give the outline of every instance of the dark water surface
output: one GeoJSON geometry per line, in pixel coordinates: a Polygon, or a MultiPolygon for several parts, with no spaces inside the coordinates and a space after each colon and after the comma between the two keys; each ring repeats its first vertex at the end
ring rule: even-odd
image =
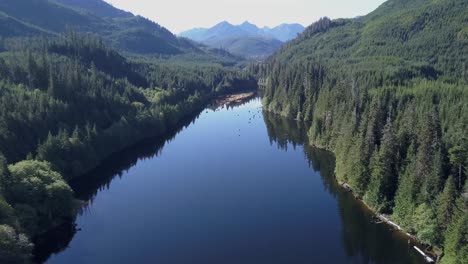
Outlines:
{"type": "Polygon", "coordinates": [[[372,224],[372,214],[350,195],[339,188],[333,178],[334,158],[330,153],[304,146],[305,138],[304,125],[262,113],[260,99],[254,100],[232,109],[206,110],[191,124],[170,136],[167,141],[149,140],[117,155],[95,171],[91,177],[72,184],[78,197],[88,202],[73,224],[67,225],[35,241],[39,244],[37,259],[49,263],[84,264],[91,263],[231,264],[322,263],[422,263],[422,258],[409,247],[407,239],[382,224],[372,224]]]}

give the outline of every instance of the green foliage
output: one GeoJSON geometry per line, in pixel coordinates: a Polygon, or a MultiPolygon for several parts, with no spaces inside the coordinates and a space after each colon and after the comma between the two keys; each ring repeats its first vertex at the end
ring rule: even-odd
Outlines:
{"type": "Polygon", "coordinates": [[[64,182],[60,174],[52,170],[50,164],[46,162],[31,160],[27,160],[8,166],[11,173],[11,178],[8,182],[8,190],[6,194],[6,198],[15,208],[19,206],[22,209],[18,210],[20,220],[34,218],[35,226],[30,223],[26,225],[22,223],[24,227],[32,227],[26,231],[30,234],[36,234],[44,229],[52,222],[71,217],[73,212],[73,192],[69,186],[64,182]]]}
{"type": "Polygon", "coordinates": [[[458,212],[457,215],[449,226],[446,234],[444,246],[445,246],[444,256],[441,263],[446,264],[466,264],[468,257],[468,215],[465,210],[465,212],[458,212]]]}

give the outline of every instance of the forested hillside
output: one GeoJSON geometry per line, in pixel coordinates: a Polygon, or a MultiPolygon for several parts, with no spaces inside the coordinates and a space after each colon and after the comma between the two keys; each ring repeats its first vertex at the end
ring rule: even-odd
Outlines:
{"type": "Polygon", "coordinates": [[[111,47],[127,52],[144,55],[170,56],[184,54],[195,54],[199,56],[216,57],[213,51],[183,38],[178,38],[165,28],[158,24],[147,19],[113,7],[102,0],[79,1],[71,0],[5,0],[0,2],[0,37],[19,37],[32,36],[55,37],[72,29],[81,32],[91,32],[101,37],[111,47]]]}
{"type": "Polygon", "coordinates": [[[311,144],[332,150],[336,155],[336,176],[339,181],[350,185],[355,195],[378,212],[387,214],[405,230],[415,235],[424,243],[433,245],[436,253],[443,253],[442,263],[465,263],[468,259],[468,185],[467,181],[468,147],[468,2],[464,0],[390,0],[368,15],[360,18],[331,20],[324,18],[310,26],[296,39],[284,46],[264,64],[252,66],[252,71],[265,80],[263,103],[266,110],[301,120],[312,121],[308,136],[311,144]]]}
{"type": "Polygon", "coordinates": [[[230,52],[234,54],[238,54],[250,58],[263,58],[274,53],[277,49],[283,45],[283,42],[276,39],[254,36],[246,36],[237,38],[216,39],[207,41],[208,45],[215,47],[226,49],[230,52]]]}
{"type": "Polygon", "coordinates": [[[132,13],[113,7],[112,5],[104,1],[98,0],[55,0],[59,3],[79,9],[83,10],[83,11],[91,13],[101,17],[118,18],[129,18],[134,17],[132,13]]]}
{"type": "Polygon", "coordinates": [[[183,119],[201,110],[210,98],[233,89],[252,88],[256,86],[255,80],[243,72],[218,66],[158,64],[148,61],[130,61],[105,45],[104,41],[91,35],[70,32],[65,36],[47,39],[5,39],[0,45],[4,50],[0,55],[0,263],[29,262],[32,245],[28,239],[45,231],[71,217],[77,205],[67,181],[84,174],[92,169],[108,156],[144,138],[161,135],[183,119]]]}

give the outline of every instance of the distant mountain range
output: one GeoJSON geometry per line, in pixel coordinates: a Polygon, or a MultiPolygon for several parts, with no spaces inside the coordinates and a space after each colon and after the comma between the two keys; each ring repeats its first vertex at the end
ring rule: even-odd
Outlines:
{"type": "Polygon", "coordinates": [[[239,25],[234,25],[228,22],[224,21],[210,28],[197,28],[180,33],[179,36],[188,38],[216,48],[223,48],[233,53],[249,57],[262,56],[266,56],[271,54],[285,42],[295,38],[299,34],[303,32],[304,28],[301,24],[282,24],[273,28],[265,27],[261,28],[246,21],[239,25]]]}

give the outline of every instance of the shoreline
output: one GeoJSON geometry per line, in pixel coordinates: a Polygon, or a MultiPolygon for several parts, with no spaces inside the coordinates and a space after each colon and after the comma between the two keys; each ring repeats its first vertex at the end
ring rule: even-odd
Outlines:
{"type": "MultiPolygon", "coordinates": [[[[383,223],[387,225],[391,230],[397,232],[401,235],[407,238],[414,243],[416,242],[417,246],[413,245],[416,252],[418,252],[424,259],[428,263],[438,263],[438,261],[441,256],[433,251],[429,251],[424,249],[420,249],[419,247],[424,246],[429,246],[433,248],[433,245],[427,245],[420,242],[418,238],[414,235],[410,234],[400,227],[397,223],[393,222],[386,216],[377,212],[364,202],[363,200],[356,197],[349,183],[340,181],[336,178],[336,174],[334,172],[334,180],[337,185],[345,192],[350,193],[354,199],[360,203],[363,207],[371,212],[375,218],[379,219],[383,223]]],[[[307,137],[307,141],[303,144],[317,149],[328,151],[332,153],[336,157],[335,152],[325,147],[317,146],[316,144],[309,142],[309,139],[307,137]]],[[[270,111],[264,108],[263,110],[286,118],[298,122],[305,122],[305,121],[294,119],[287,115],[273,111],[270,111]]]]}
{"type": "MultiPolygon", "coordinates": [[[[439,259],[440,256],[434,252],[419,248],[422,246],[427,246],[434,247],[431,245],[427,245],[420,242],[416,236],[411,234],[407,232],[396,223],[390,220],[388,215],[378,213],[362,200],[355,196],[351,188],[348,183],[344,182],[337,181],[336,176],[335,178],[336,182],[342,190],[351,194],[355,200],[359,202],[365,209],[370,211],[373,215],[373,218],[381,221],[379,222],[373,222],[376,224],[380,224],[382,223],[386,225],[393,231],[397,232],[401,235],[408,238],[408,240],[412,242],[417,245],[412,245],[415,250],[424,258],[427,263],[439,263],[433,259],[439,259]]],[[[330,151],[324,148],[320,148],[314,145],[311,145],[315,148],[330,151]]]]}
{"type": "Polygon", "coordinates": [[[256,91],[252,91],[250,92],[246,92],[231,94],[223,95],[219,96],[213,100],[215,106],[219,107],[235,105],[240,104],[257,96],[257,92],[256,91]]]}

